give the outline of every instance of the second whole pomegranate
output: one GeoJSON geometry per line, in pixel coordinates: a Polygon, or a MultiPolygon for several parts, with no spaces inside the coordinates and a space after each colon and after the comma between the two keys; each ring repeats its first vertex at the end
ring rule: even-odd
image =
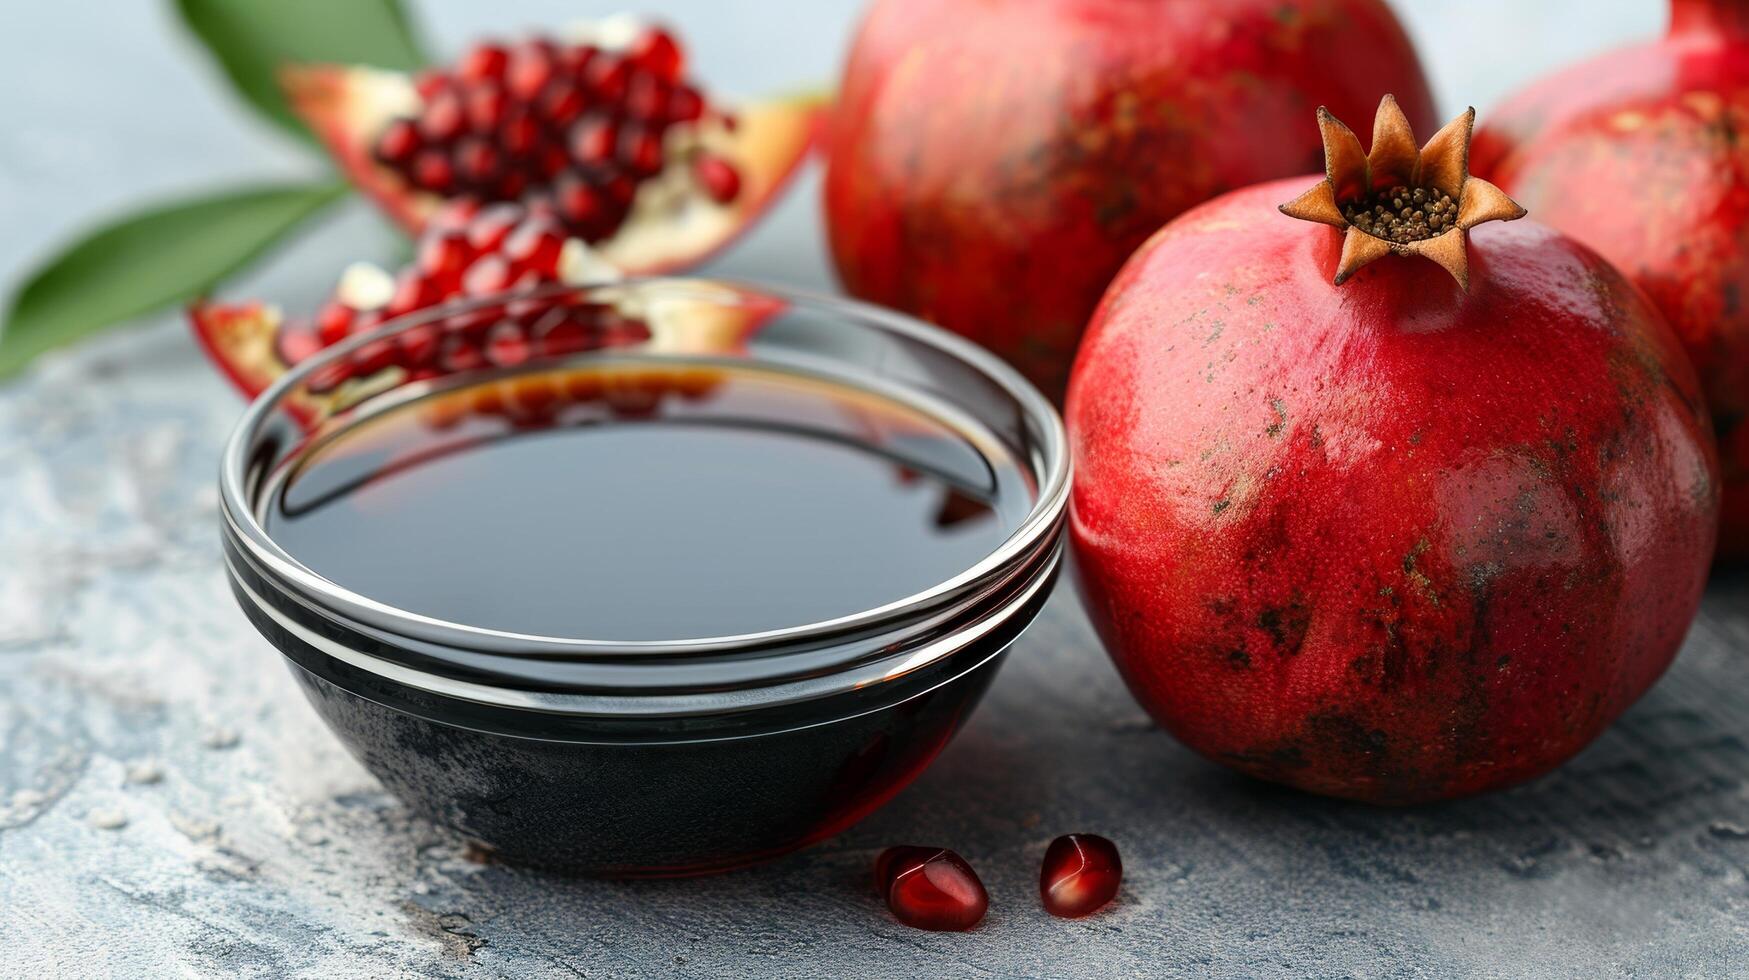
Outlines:
{"type": "Polygon", "coordinates": [[[1749,123],[1749,0],[1672,0],[1669,32],[1660,39],[1607,54],[1556,73],[1508,99],[1476,137],[1474,166],[1536,212],[1539,218],[1595,248],[1644,289],[1667,316],[1698,369],[1712,411],[1724,473],[1720,558],[1749,560],[1749,143],[1739,135],[1749,123]]]}
{"type": "Polygon", "coordinates": [[[824,199],[831,247],[842,282],[856,296],[928,318],[998,351],[1050,394],[1060,399],[1079,336],[1102,291],[1128,255],[1165,221],[1222,191],[1316,169],[1321,148],[1302,122],[1318,105],[1359,116],[1392,90],[1417,126],[1434,122],[1432,99],[1411,43],[1382,0],[997,0],[961,4],[932,0],[876,0],[856,36],[832,122],[824,199]]]}

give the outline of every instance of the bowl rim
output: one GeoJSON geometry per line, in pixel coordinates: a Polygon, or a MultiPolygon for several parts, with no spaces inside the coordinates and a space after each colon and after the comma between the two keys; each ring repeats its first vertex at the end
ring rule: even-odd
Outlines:
{"type": "MultiPolygon", "coordinates": [[[[807,649],[847,635],[875,633],[924,612],[963,602],[981,586],[1034,560],[1055,562],[1071,484],[1071,467],[1063,418],[1039,390],[996,355],[963,338],[899,313],[853,299],[729,278],[648,276],[591,284],[549,284],[446,303],[384,322],[373,330],[326,348],[287,371],[248,405],[230,433],[221,458],[219,485],[221,520],[227,538],[255,570],[304,605],[313,605],[346,622],[367,624],[390,635],[513,658],[547,658],[580,662],[713,657],[756,650],[807,649]],[[318,371],[365,346],[418,325],[485,308],[562,295],[610,297],[628,291],[669,291],[721,301],[729,294],[776,299],[792,307],[807,308],[838,322],[889,332],[939,350],[989,380],[1020,408],[1035,459],[1027,459],[1038,488],[1030,510],[1003,541],[978,561],[938,584],[904,597],[844,616],[761,631],[684,639],[607,640],[534,634],[472,625],[412,612],[345,588],[297,561],[275,542],[260,523],[248,479],[257,438],[280,414],[284,398],[318,371]]],[[[927,400],[927,393],[916,392],[912,400],[927,400]]]]}

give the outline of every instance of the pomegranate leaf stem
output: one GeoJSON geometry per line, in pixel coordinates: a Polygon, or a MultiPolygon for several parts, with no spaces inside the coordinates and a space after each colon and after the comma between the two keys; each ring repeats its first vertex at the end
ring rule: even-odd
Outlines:
{"type": "Polygon", "coordinates": [[[287,105],[278,80],[278,71],[287,65],[313,63],[361,64],[409,72],[427,64],[413,21],[399,0],[174,0],[173,7],[186,27],[202,42],[239,95],[262,115],[302,141],[313,144],[315,140],[287,105]]]}
{"type": "Polygon", "coordinates": [[[158,206],[123,218],[85,234],[29,274],[15,292],[0,330],[0,379],[17,372],[39,354],[83,338],[105,328],[199,296],[278,243],[315,214],[348,195],[351,187],[342,181],[255,187],[158,206]]]}

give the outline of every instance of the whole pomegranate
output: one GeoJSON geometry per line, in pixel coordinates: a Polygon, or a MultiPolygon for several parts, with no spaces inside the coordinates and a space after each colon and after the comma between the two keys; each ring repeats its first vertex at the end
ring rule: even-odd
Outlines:
{"type": "Polygon", "coordinates": [[[1539,775],[1577,752],[1652,684],[1676,653],[1699,602],[1717,525],[1718,471],[1697,379],[1665,321],[1640,292],[1589,249],[1538,223],[1474,226],[1524,213],[1498,189],[1465,173],[1469,114],[1417,150],[1407,122],[1387,99],[1368,155],[1349,129],[1325,113],[1327,180],[1276,210],[1306,184],[1283,180],[1232,193],[1187,213],[1154,235],[1119,274],[1091,322],[1067,396],[1075,473],[1070,529],[1089,612],[1130,688],[1162,725],[1198,752],[1242,771],[1317,792],[1375,802],[1410,803],[1485,791],[1539,775]]]}
{"type": "Polygon", "coordinates": [[[876,0],[859,32],[845,73],[828,143],[825,205],[831,248],[844,286],[861,297],[928,318],[998,351],[1054,397],[1060,398],[1080,333],[1105,287],[1130,253],[1169,218],[1228,189],[1316,169],[1320,145],[1299,123],[1319,104],[1359,115],[1392,90],[1417,124],[1433,122],[1433,102],[1411,42],[1382,0],[876,0]]]}
{"type": "Polygon", "coordinates": [[[1734,559],[1749,558],[1749,360],[1749,143],[1740,135],[1749,123],[1749,0],[1673,0],[1669,33],[1657,41],[1605,55],[1542,80],[1507,101],[1476,139],[1474,167],[1534,209],[1540,219],[1594,247],[1644,289],[1665,313],[1698,368],[1720,442],[1725,477],[1719,555],[1734,559]]]}

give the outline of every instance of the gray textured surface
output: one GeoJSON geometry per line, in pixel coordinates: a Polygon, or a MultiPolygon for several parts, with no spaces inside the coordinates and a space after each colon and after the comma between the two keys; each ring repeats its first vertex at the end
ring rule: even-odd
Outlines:
{"type": "MultiPolygon", "coordinates": [[[[1437,808],[1384,812],[1276,791],[1205,766],[1150,727],[1125,695],[1066,591],[1025,639],[968,730],[908,793],[844,837],[766,868],[696,882],[586,883],[470,862],[455,839],[406,815],[329,738],[227,595],[218,570],[211,485],[218,446],[238,407],[170,320],[51,360],[0,398],[0,975],[770,975],[1720,976],[1749,970],[1749,576],[1716,582],[1681,660],[1660,685],[1592,748],[1557,774],[1514,793],[1437,808]],[[974,861],[992,890],[993,912],[978,934],[937,937],[893,925],[862,881],[875,850],[900,840],[948,843],[974,861]],[[1120,906],[1083,923],[1048,920],[1033,897],[1037,858],[1052,835],[1073,830],[1104,832],[1123,846],[1129,876],[1120,906]]],[[[12,5],[0,16],[0,269],[17,270],[49,242],[110,207],[151,194],[308,169],[298,156],[230,110],[149,3],[106,4],[12,5]]],[[[1405,3],[1448,104],[1488,101],[1544,64],[1655,26],[1658,5],[1539,4],[1531,27],[1510,44],[1471,45],[1487,3],[1448,5],[1405,3]]],[[[850,3],[671,4],[694,29],[706,73],[758,91],[828,74],[852,7],[850,3]]],[[[344,257],[387,251],[389,237],[360,212],[285,256],[249,288],[294,304],[313,302],[344,257]]],[[[819,286],[825,276],[808,188],[723,265],[733,272],[819,286]]],[[[484,26],[551,23],[601,5],[528,2],[508,16],[456,1],[427,5],[434,36],[453,45],[484,26]]]]}

